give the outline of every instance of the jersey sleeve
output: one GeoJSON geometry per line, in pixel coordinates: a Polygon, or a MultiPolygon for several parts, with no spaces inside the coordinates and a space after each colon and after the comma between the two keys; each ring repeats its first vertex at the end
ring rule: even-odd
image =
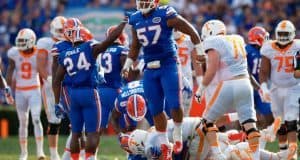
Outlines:
{"type": "Polygon", "coordinates": [[[50,54],[54,57],[59,55],[58,43],[55,43],[52,48],[50,52],[50,54]]]}
{"type": "Polygon", "coordinates": [[[167,20],[173,18],[177,16],[178,14],[174,8],[170,6],[166,6],[166,15],[165,15],[167,20]]]}
{"type": "Polygon", "coordinates": [[[119,107],[120,107],[119,104],[118,97],[117,97],[114,102],[114,107],[117,112],[121,113],[119,107]]]}
{"type": "Polygon", "coordinates": [[[16,57],[18,53],[18,49],[15,47],[10,48],[7,52],[7,54],[8,58],[9,58],[15,61],[16,57]]]}
{"type": "Polygon", "coordinates": [[[270,45],[272,45],[271,42],[269,42],[264,44],[263,44],[260,50],[261,55],[266,57],[270,59],[271,59],[270,50],[270,45]]]}
{"type": "Polygon", "coordinates": [[[300,70],[300,50],[298,51],[297,51],[294,57],[294,63],[293,61],[294,65],[294,69],[296,70],[300,70]]]}
{"type": "Polygon", "coordinates": [[[212,36],[214,37],[209,37],[203,41],[203,49],[205,53],[209,50],[212,49],[216,50],[219,52],[221,51],[219,50],[223,48],[223,44],[219,42],[223,41],[220,39],[218,39],[218,36],[212,36]]]}
{"type": "Polygon", "coordinates": [[[125,47],[124,47],[121,52],[121,55],[126,55],[127,56],[129,52],[129,49],[125,47]]]}
{"type": "Polygon", "coordinates": [[[96,44],[100,42],[94,39],[89,41],[90,47],[94,46],[96,44]]]}
{"type": "Polygon", "coordinates": [[[40,38],[37,42],[37,49],[40,49],[51,50],[51,49],[53,46],[52,47],[50,41],[52,40],[49,38],[40,38]]]}

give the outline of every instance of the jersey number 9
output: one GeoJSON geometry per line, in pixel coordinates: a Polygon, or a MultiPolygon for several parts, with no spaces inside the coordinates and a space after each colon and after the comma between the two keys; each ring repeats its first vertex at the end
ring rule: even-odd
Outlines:
{"type": "Polygon", "coordinates": [[[30,79],[31,77],[31,70],[32,68],[30,63],[28,62],[23,62],[21,65],[21,69],[22,75],[20,76],[24,79],[30,79]]]}
{"type": "MultiPolygon", "coordinates": [[[[79,70],[83,69],[85,70],[89,70],[89,68],[91,65],[87,60],[85,56],[84,52],[81,52],[79,55],[78,61],[77,64],[77,69],[79,70]]],[[[63,62],[64,62],[64,66],[66,67],[66,70],[69,76],[72,76],[76,74],[78,72],[74,71],[73,72],[74,66],[74,64],[71,58],[70,57],[66,57],[63,62]]]]}

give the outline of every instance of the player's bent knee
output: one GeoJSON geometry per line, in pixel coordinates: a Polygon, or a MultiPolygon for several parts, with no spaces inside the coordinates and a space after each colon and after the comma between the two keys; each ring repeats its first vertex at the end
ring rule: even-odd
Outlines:
{"type": "Polygon", "coordinates": [[[57,135],[59,133],[60,125],[61,124],[57,124],[49,123],[48,128],[48,135],[57,135]]]}
{"type": "Polygon", "coordinates": [[[287,128],[285,124],[282,124],[279,129],[277,133],[278,135],[282,136],[287,134],[287,128]]]}
{"type": "Polygon", "coordinates": [[[285,121],[286,129],[287,133],[292,132],[296,132],[297,130],[297,121],[295,120],[291,121],[285,121]]]}

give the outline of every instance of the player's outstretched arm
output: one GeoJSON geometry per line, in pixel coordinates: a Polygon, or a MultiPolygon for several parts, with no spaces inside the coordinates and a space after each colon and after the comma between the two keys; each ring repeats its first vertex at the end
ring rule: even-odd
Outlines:
{"type": "Polygon", "coordinates": [[[131,42],[129,53],[123,66],[122,72],[122,76],[127,79],[128,78],[129,70],[133,63],[137,60],[141,46],[141,44],[140,44],[138,39],[136,30],[133,28],[131,28],[132,34],[132,44],[131,42]]]}
{"type": "Polygon", "coordinates": [[[66,72],[64,68],[60,65],[59,65],[56,72],[55,77],[52,84],[52,88],[54,93],[55,100],[55,104],[58,104],[59,102],[61,87],[61,82],[63,81],[65,73],[66,72]]]}
{"type": "Polygon", "coordinates": [[[12,85],[12,81],[13,73],[15,69],[15,62],[11,59],[9,59],[9,65],[7,71],[7,75],[6,80],[8,85],[11,86],[12,85]]]}
{"type": "MultiPolygon", "coordinates": [[[[172,27],[190,36],[191,40],[192,41],[194,45],[200,44],[200,37],[198,33],[194,27],[185,19],[182,16],[178,15],[176,17],[168,19],[167,24],[170,27],[172,27]]],[[[202,53],[197,53],[200,54],[202,53]]]]}
{"type": "Polygon", "coordinates": [[[126,19],[122,21],[110,34],[105,40],[100,43],[93,45],[93,52],[92,50],[94,58],[96,59],[99,54],[105,51],[108,47],[114,43],[114,42],[120,35],[123,31],[123,30],[127,23],[127,19],[126,19]]]}

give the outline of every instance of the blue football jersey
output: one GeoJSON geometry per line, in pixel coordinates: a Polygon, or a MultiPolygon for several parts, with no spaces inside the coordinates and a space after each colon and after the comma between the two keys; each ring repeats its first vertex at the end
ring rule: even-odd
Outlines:
{"type": "Polygon", "coordinates": [[[247,58],[248,66],[250,74],[251,74],[256,78],[254,79],[259,80],[259,71],[261,64],[261,56],[260,51],[259,49],[254,47],[253,45],[249,44],[247,46],[246,44],[247,58]]]}
{"type": "Polygon", "coordinates": [[[116,89],[121,87],[121,82],[122,78],[120,73],[121,73],[122,68],[120,60],[121,55],[127,55],[129,50],[128,48],[118,44],[113,44],[115,45],[110,46],[105,52],[100,55],[99,59],[98,59],[102,69],[104,70],[104,75],[105,83],[100,84],[100,87],[116,88],[116,89]]]}
{"type": "Polygon", "coordinates": [[[65,69],[67,73],[66,72],[65,78],[70,78],[72,88],[73,87],[96,87],[99,83],[98,66],[97,68],[96,59],[93,57],[92,52],[92,46],[94,42],[95,41],[90,41],[82,43],[80,45],[72,47],[69,48],[59,54],[59,62],[65,69]]]}
{"type": "Polygon", "coordinates": [[[173,28],[167,26],[167,20],[178,15],[175,9],[169,6],[161,6],[156,8],[150,14],[150,16],[146,17],[139,11],[137,11],[130,16],[129,20],[129,24],[136,30],[139,41],[143,48],[144,55],[144,59],[146,63],[154,60],[161,60],[166,58],[171,57],[176,55],[176,47],[174,39],[172,35],[173,28]]]}
{"type": "Polygon", "coordinates": [[[130,96],[134,94],[138,94],[144,97],[143,81],[133,81],[131,82],[130,82],[126,85],[121,88],[121,91],[117,98],[117,104],[115,104],[116,109],[121,113],[125,114],[127,113],[126,111],[127,101],[130,96]]]}
{"type": "MultiPolygon", "coordinates": [[[[52,48],[51,52],[53,56],[58,56],[59,54],[72,47],[72,43],[68,41],[60,41],[56,42],[52,48]]],[[[62,85],[66,86],[71,85],[71,81],[72,82],[70,78],[66,76],[65,75],[64,81],[63,79],[62,85]]]]}

